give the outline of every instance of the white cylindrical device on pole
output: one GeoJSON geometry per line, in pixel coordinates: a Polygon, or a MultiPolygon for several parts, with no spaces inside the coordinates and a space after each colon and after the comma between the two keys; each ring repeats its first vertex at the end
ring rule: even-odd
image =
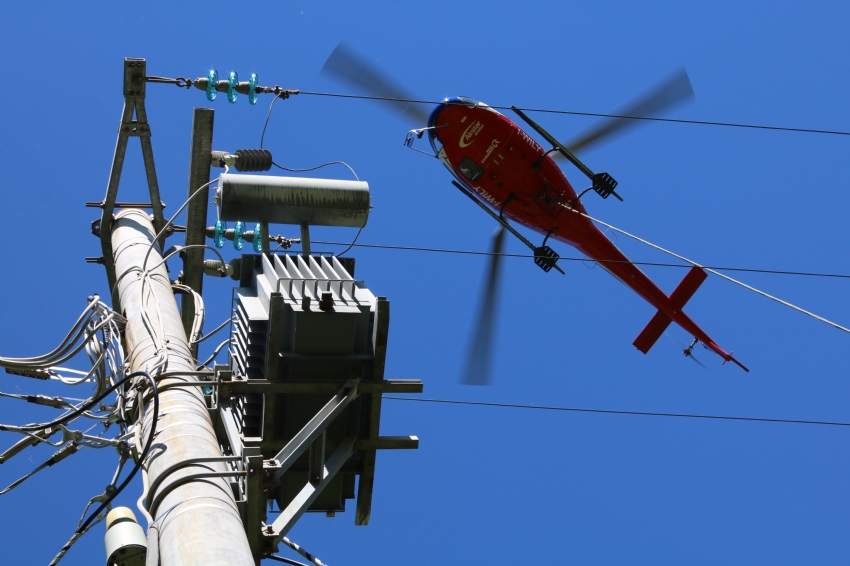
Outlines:
{"type": "Polygon", "coordinates": [[[366,224],[370,208],[370,196],[368,182],[357,181],[237,174],[222,174],[216,196],[219,210],[219,219],[224,221],[265,222],[279,224],[352,227],[361,228],[366,224]]]}
{"type": "Polygon", "coordinates": [[[142,528],[137,522],[134,513],[127,507],[116,507],[107,514],[105,542],[107,561],[105,566],[144,566],[146,560],[147,542],[145,534],[142,528]]]}

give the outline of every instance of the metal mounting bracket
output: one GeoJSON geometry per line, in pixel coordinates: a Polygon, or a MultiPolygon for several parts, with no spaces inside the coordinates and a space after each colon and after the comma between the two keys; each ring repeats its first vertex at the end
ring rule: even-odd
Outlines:
{"type": "MultiPolygon", "coordinates": [[[[162,204],[155,169],[152,146],[150,140],[151,133],[144,104],[146,89],[146,63],[145,59],[124,58],[124,82],[123,89],[125,100],[119,125],[116,145],[105,198],[102,202],[102,214],[99,227],[99,234],[107,276],[112,295],[112,308],[121,313],[120,299],[117,291],[115,268],[111,242],[111,230],[121,174],[125,157],[128,139],[136,136],[140,140],[150,197],[154,229],[159,233],[165,225],[162,204]]],[[[159,240],[160,247],[164,244],[165,234],[159,240]]]]}

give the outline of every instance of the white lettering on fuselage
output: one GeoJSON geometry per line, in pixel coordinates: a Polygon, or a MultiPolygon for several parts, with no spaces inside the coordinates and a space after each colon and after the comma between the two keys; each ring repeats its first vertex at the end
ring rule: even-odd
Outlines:
{"type": "Polygon", "coordinates": [[[484,189],[482,187],[472,186],[472,188],[481,198],[489,203],[495,207],[501,207],[501,202],[499,201],[484,189]]]}
{"type": "Polygon", "coordinates": [[[482,164],[489,158],[491,154],[498,146],[500,142],[496,139],[494,139],[486,151],[484,156],[482,160],[481,161],[482,164]]]}
{"type": "Polygon", "coordinates": [[[542,147],[524,131],[518,127],[517,131],[526,142],[532,146],[535,150],[542,151],[542,147]]]}

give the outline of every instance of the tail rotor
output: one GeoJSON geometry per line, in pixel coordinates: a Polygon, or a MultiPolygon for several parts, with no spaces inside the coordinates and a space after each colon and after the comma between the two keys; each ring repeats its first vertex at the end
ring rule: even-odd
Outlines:
{"type": "Polygon", "coordinates": [[[684,355],[692,360],[704,368],[708,368],[693,354],[693,350],[699,341],[698,339],[694,338],[693,342],[689,346],[685,346],[683,343],[669,333],[666,332],[664,333],[682,347],[684,355]]]}

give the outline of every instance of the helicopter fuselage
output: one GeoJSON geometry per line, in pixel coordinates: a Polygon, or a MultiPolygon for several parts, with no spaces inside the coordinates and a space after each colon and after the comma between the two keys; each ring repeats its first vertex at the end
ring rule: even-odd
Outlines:
{"type": "Polygon", "coordinates": [[[534,231],[572,246],[600,265],[656,308],[658,312],[633,344],[645,354],[671,322],[675,322],[726,361],[732,361],[745,369],[731,354],[724,351],[681,310],[706,277],[702,269],[694,267],[669,297],[636,266],[585,216],[586,212],[574,189],[556,162],[542,146],[515,123],[497,111],[479,102],[464,98],[454,98],[435,108],[429,122],[429,139],[438,158],[466,189],[501,215],[534,231]]]}

